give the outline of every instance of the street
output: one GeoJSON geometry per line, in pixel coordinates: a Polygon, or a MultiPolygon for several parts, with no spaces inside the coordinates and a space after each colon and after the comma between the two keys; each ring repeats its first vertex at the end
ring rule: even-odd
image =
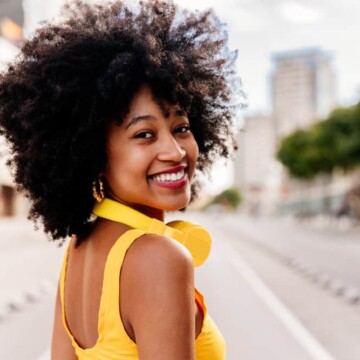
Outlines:
{"type": "MultiPolygon", "coordinates": [[[[210,313],[225,337],[227,344],[227,360],[284,360],[311,359],[328,360],[332,359],[351,360],[360,358],[358,339],[360,332],[360,307],[355,298],[360,281],[356,265],[360,263],[360,247],[357,241],[358,234],[353,232],[337,233],[301,227],[297,224],[271,219],[250,219],[238,214],[185,213],[178,216],[201,223],[211,232],[214,241],[212,253],[206,263],[196,270],[196,285],[204,295],[210,313]],[[354,295],[350,297],[350,289],[354,295]]],[[[15,223],[1,223],[0,258],[0,270],[2,315],[0,319],[0,360],[37,360],[41,355],[45,360],[51,336],[52,315],[57,273],[61,263],[63,249],[58,249],[56,245],[47,243],[43,236],[33,233],[31,226],[15,223]]]]}
{"type": "MultiPolygon", "coordinates": [[[[228,260],[213,267],[208,262],[201,270],[203,274],[211,272],[205,268],[208,266],[218,273],[216,285],[208,279],[209,290],[205,294],[212,294],[210,306],[215,308],[216,319],[223,330],[228,343],[228,359],[295,359],[299,358],[322,359],[360,359],[360,349],[358,345],[358,334],[360,334],[360,317],[359,306],[336,296],[320,282],[316,282],[304,271],[290,265],[279,252],[282,248],[275,240],[286,242],[288,234],[307,234],[305,238],[293,236],[293,253],[295,264],[302,264],[296,257],[297,247],[301,247],[302,241],[307,242],[308,238],[315,240],[308,242],[315,248],[320,247],[315,241],[320,238],[319,231],[306,229],[301,233],[297,225],[258,219],[254,220],[235,214],[226,216],[197,214],[197,221],[207,226],[217,242],[219,249],[215,248],[214,254],[223,255],[228,260]],[[229,268],[234,277],[229,279],[224,270],[229,268]],[[293,341],[301,346],[300,350],[291,345],[293,341]],[[270,294],[262,289],[262,285],[271,290],[270,294]],[[224,295],[226,288],[229,292],[227,299],[224,295]],[[262,246],[260,241],[266,242],[267,247],[262,246]],[[244,282],[246,286],[240,290],[240,285],[244,282]],[[278,332],[277,328],[283,329],[284,333],[278,332]],[[258,284],[259,278],[262,284],[258,284]]],[[[343,253],[339,251],[334,232],[328,243],[328,253],[332,254],[331,260],[335,270],[341,263],[344,267],[343,253]]],[[[353,244],[353,256],[360,260],[360,252],[356,252],[356,236],[343,234],[339,241],[345,239],[353,244]]],[[[349,262],[347,272],[359,277],[357,266],[349,262]]],[[[308,251],[310,256],[313,250],[310,245],[308,251]]],[[[328,235],[324,232],[321,240],[328,235]]]]}

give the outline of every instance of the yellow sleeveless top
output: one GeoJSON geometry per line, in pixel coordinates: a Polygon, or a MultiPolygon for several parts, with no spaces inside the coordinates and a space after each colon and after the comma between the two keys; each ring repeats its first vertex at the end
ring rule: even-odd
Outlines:
{"type": "MultiPolygon", "coordinates": [[[[63,324],[74,348],[76,354],[79,360],[139,360],[137,346],[126,332],[121,319],[119,309],[119,300],[121,295],[119,292],[119,280],[121,267],[127,250],[136,239],[146,233],[137,229],[131,229],[124,233],[115,243],[109,252],[105,266],[101,297],[98,318],[98,339],[96,343],[93,347],[84,349],[79,346],[68,328],[66,320],[64,300],[64,292],[66,277],[67,262],[69,247],[66,251],[60,278],[60,296],[61,300],[63,324]]],[[[203,324],[201,332],[195,341],[196,357],[197,360],[221,360],[225,359],[225,342],[220,332],[209,315],[202,294],[195,288],[195,299],[203,311],[204,315],[203,324]]]]}

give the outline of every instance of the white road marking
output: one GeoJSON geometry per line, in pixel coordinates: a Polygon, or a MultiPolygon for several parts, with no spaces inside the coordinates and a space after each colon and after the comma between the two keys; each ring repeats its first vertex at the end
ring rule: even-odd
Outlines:
{"type": "Polygon", "coordinates": [[[50,360],[50,349],[48,349],[38,358],[36,359],[38,360],[50,360]]]}
{"type": "Polygon", "coordinates": [[[246,262],[240,254],[233,250],[231,248],[228,244],[223,243],[225,254],[233,266],[239,271],[241,275],[249,284],[256,293],[262,300],[274,313],[288,330],[314,360],[336,360],[319,342],[300,322],[279,299],[265,284],[246,262]]]}

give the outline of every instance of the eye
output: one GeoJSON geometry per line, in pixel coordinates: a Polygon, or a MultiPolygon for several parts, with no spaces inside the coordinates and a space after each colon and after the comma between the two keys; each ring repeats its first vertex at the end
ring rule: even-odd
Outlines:
{"type": "Polygon", "coordinates": [[[175,133],[180,134],[190,132],[190,126],[188,125],[181,125],[177,127],[176,127],[174,131],[175,133]]]}
{"type": "Polygon", "coordinates": [[[154,137],[154,136],[153,132],[149,131],[142,131],[138,133],[133,137],[143,139],[148,139],[154,137]]]}

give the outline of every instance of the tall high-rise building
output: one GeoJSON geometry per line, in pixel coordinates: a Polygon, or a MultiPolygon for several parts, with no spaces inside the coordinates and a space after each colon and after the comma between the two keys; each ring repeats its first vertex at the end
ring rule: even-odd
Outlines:
{"type": "Polygon", "coordinates": [[[330,54],[318,48],[307,48],[298,50],[276,53],[273,56],[273,70],[271,78],[271,85],[273,118],[275,123],[276,136],[280,137],[298,128],[306,127],[318,119],[326,117],[336,104],[335,97],[335,81],[332,66],[332,58],[330,54]]]}
{"type": "Polygon", "coordinates": [[[273,67],[271,77],[272,115],[264,116],[254,116],[246,118],[244,129],[239,138],[239,151],[235,163],[235,184],[242,189],[249,210],[270,211],[277,206],[278,202],[292,190],[297,189],[276,159],[276,152],[277,144],[280,138],[299,128],[305,128],[314,122],[326,117],[336,104],[335,97],[335,81],[332,66],[332,58],[330,54],[323,51],[319,48],[308,48],[273,54],[273,67]]]}

